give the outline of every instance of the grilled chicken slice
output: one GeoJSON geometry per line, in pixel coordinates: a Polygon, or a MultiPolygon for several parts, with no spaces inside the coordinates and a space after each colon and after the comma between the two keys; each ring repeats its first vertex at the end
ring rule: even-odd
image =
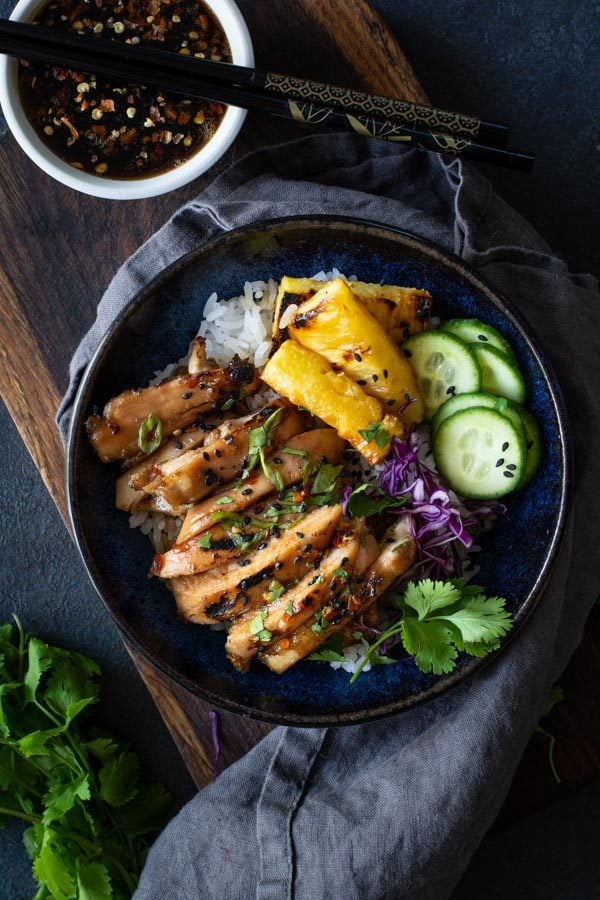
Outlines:
{"type": "Polygon", "coordinates": [[[262,550],[275,531],[284,528],[290,521],[299,519],[297,513],[278,517],[275,524],[271,518],[272,528],[269,528],[269,520],[261,518],[266,506],[262,503],[249,508],[242,514],[232,514],[232,522],[226,525],[216,524],[201,536],[192,537],[181,543],[176,544],[166,552],[155,556],[150,574],[166,579],[189,575],[199,574],[248,553],[251,549],[246,545],[251,542],[253,550],[262,550]]]}
{"type": "Polygon", "coordinates": [[[205,428],[198,427],[187,430],[176,437],[172,437],[155,452],[124,472],[116,481],[116,508],[129,512],[141,505],[148,508],[151,498],[141,489],[151,479],[153,468],[179,456],[186,451],[202,445],[206,436],[205,428]]]}
{"type": "Polygon", "coordinates": [[[114,398],[105,407],[102,416],[92,415],[86,420],[86,427],[90,441],[101,460],[107,462],[135,456],[139,453],[138,440],[139,426],[152,414],[156,415],[162,423],[162,438],[164,442],[175,430],[189,426],[202,414],[207,413],[231,399],[238,399],[240,387],[248,394],[258,390],[260,380],[252,364],[238,359],[226,367],[195,374],[178,375],[159,384],[145,388],[129,390],[114,398]]]}
{"type": "Polygon", "coordinates": [[[188,372],[191,374],[197,374],[217,367],[208,361],[206,355],[206,343],[204,337],[198,336],[191,343],[188,364],[188,372]]]}
{"type": "MultiPolygon", "coordinates": [[[[273,636],[280,637],[291,633],[309,619],[325,602],[343,588],[356,564],[361,545],[363,519],[359,522],[347,523],[339,529],[334,538],[332,548],[326,552],[317,571],[309,571],[298,584],[287,589],[283,594],[268,605],[263,621],[263,629],[273,636]]],[[[235,620],[229,630],[226,646],[226,651],[231,662],[240,670],[247,670],[250,661],[262,646],[257,634],[253,633],[254,613],[246,613],[235,620]]]]}
{"type": "MultiPolygon", "coordinates": [[[[155,478],[144,486],[144,491],[161,498],[170,506],[178,510],[183,510],[185,506],[214,492],[215,488],[241,475],[244,464],[248,457],[250,432],[264,425],[267,420],[280,410],[282,411],[278,424],[272,431],[270,446],[264,448],[267,454],[297,434],[305,430],[310,421],[306,415],[282,400],[269,404],[255,413],[236,429],[212,442],[187,452],[156,467],[153,471],[155,478]]],[[[281,465],[282,459],[275,454],[275,458],[281,465]]]]}
{"type": "MultiPolygon", "coordinates": [[[[289,637],[281,637],[264,649],[261,659],[267,667],[279,675],[314,651],[337,632],[343,629],[364,610],[369,608],[381,594],[383,594],[414,561],[416,546],[410,532],[408,517],[403,517],[386,534],[381,552],[367,571],[356,596],[348,604],[346,612],[342,614],[338,621],[334,620],[326,627],[316,633],[311,629],[317,620],[307,622],[299,628],[289,637]]],[[[325,610],[325,620],[329,613],[325,610]]]]}
{"type": "Polygon", "coordinates": [[[287,531],[279,538],[270,541],[265,549],[235,562],[200,575],[187,576],[171,579],[168,584],[174,594],[180,616],[189,621],[205,624],[223,618],[233,617],[256,605],[268,590],[269,583],[275,579],[284,583],[303,577],[306,572],[319,558],[321,550],[328,546],[342,516],[341,505],[319,507],[306,515],[298,526],[287,531]]]}
{"type": "MultiPolygon", "coordinates": [[[[194,506],[188,511],[176,543],[182,543],[195,536],[199,535],[211,526],[213,514],[225,510],[229,513],[235,513],[246,509],[260,500],[274,493],[275,487],[262,472],[257,472],[239,486],[227,485],[220,491],[201,503],[194,506]]],[[[279,469],[284,485],[288,486],[302,481],[304,466],[308,463],[326,462],[335,463],[339,462],[345,445],[332,428],[320,428],[297,435],[289,440],[279,454],[282,460],[279,469]]]]}

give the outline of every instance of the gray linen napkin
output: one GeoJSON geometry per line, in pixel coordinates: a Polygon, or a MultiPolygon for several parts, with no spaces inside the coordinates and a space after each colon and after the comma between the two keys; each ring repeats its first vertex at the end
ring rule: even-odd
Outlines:
{"type": "Polygon", "coordinates": [[[597,553],[600,525],[593,498],[600,480],[600,392],[600,310],[598,286],[590,276],[572,276],[527,223],[496,196],[484,176],[457,161],[346,136],[313,136],[248,156],[218,179],[200,196],[183,208],[121,268],[98,307],[98,318],[73,358],[69,389],[58,416],[64,437],[78,381],[101,335],[124,304],[164,266],[220,230],[274,216],[322,212],[358,216],[395,225],[436,241],[464,258],[517,304],[548,351],[560,378],[573,429],[575,472],[570,520],[558,560],[539,606],[506,650],[468,682],[424,706],[382,722],[331,730],[278,728],[189,803],[160,836],[151,851],[136,896],[140,900],[187,898],[338,900],[381,898],[446,898],[502,804],[515,769],[553,683],[582,636],[585,619],[600,590],[597,553]]]}

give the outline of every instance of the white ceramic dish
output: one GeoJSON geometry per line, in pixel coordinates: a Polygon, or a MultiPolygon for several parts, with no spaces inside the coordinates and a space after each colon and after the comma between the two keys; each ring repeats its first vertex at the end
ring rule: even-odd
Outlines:
{"type": "MultiPolygon", "coordinates": [[[[110,199],[138,199],[156,196],[179,188],[195,179],[211,168],[226,151],[238,135],[247,111],[229,106],[215,134],[202,149],[176,168],[160,174],[137,179],[119,180],[99,177],[75,169],[52,152],[41,140],[28,120],[19,97],[17,82],[18,62],[14,59],[0,54],[0,104],[11,132],[24,151],[44,172],[67,186],[93,196],[110,199]]],[[[218,19],[230,44],[233,63],[253,67],[254,55],[251,39],[243,17],[233,0],[205,0],[218,19]]],[[[47,0],[19,0],[10,18],[17,21],[32,22],[47,0]]]]}

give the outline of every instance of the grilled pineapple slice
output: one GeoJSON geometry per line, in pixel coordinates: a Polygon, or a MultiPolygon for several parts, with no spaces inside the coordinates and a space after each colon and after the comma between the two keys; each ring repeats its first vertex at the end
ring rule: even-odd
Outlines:
{"type": "MultiPolygon", "coordinates": [[[[428,291],[420,289],[360,282],[352,282],[350,286],[352,291],[377,319],[395,343],[399,343],[411,335],[428,329],[431,304],[431,296],[428,291]]],[[[284,276],[281,280],[276,302],[273,329],[273,337],[277,344],[287,337],[286,328],[280,330],[280,320],[285,311],[293,304],[299,306],[328,284],[314,279],[284,276]]]]}
{"type": "Polygon", "coordinates": [[[404,406],[402,417],[407,422],[418,422],[423,418],[424,408],[411,366],[378,321],[353,293],[349,285],[341,279],[335,279],[302,304],[293,315],[289,327],[289,335],[301,344],[325,357],[334,369],[340,369],[369,395],[378,399],[387,412],[396,412],[404,406]]]}
{"type": "Polygon", "coordinates": [[[403,423],[396,417],[385,413],[379,400],[367,394],[353,381],[342,372],[334,371],[325,358],[292,340],[286,340],[267,364],[262,373],[262,378],[271,388],[289,399],[294,403],[305,408],[337,430],[339,436],[348,441],[373,465],[383,460],[389,451],[392,436],[402,437],[404,433],[403,423]]]}

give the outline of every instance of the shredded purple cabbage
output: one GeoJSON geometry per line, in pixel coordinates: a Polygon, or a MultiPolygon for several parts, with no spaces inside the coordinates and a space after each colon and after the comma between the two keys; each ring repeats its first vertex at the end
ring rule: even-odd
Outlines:
{"type": "Polygon", "coordinates": [[[348,514],[348,503],[353,489],[352,485],[347,485],[343,488],[341,499],[341,504],[344,517],[348,514]]]}
{"type": "Polygon", "coordinates": [[[424,449],[420,433],[414,429],[406,440],[393,439],[391,452],[383,467],[379,480],[382,490],[394,497],[406,497],[408,501],[395,514],[409,516],[411,532],[417,545],[417,554],[415,562],[403,577],[403,582],[415,577],[436,579],[461,578],[466,555],[461,546],[467,550],[473,546],[472,530],[482,526],[494,516],[503,515],[507,508],[495,501],[487,501],[483,505],[460,500],[450,492],[438,473],[423,461],[424,449]]]}
{"type": "Polygon", "coordinates": [[[208,716],[209,720],[210,730],[214,751],[213,762],[213,781],[217,778],[221,751],[221,747],[218,730],[219,719],[218,718],[218,713],[214,710],[209,710],[208,716]]]}

